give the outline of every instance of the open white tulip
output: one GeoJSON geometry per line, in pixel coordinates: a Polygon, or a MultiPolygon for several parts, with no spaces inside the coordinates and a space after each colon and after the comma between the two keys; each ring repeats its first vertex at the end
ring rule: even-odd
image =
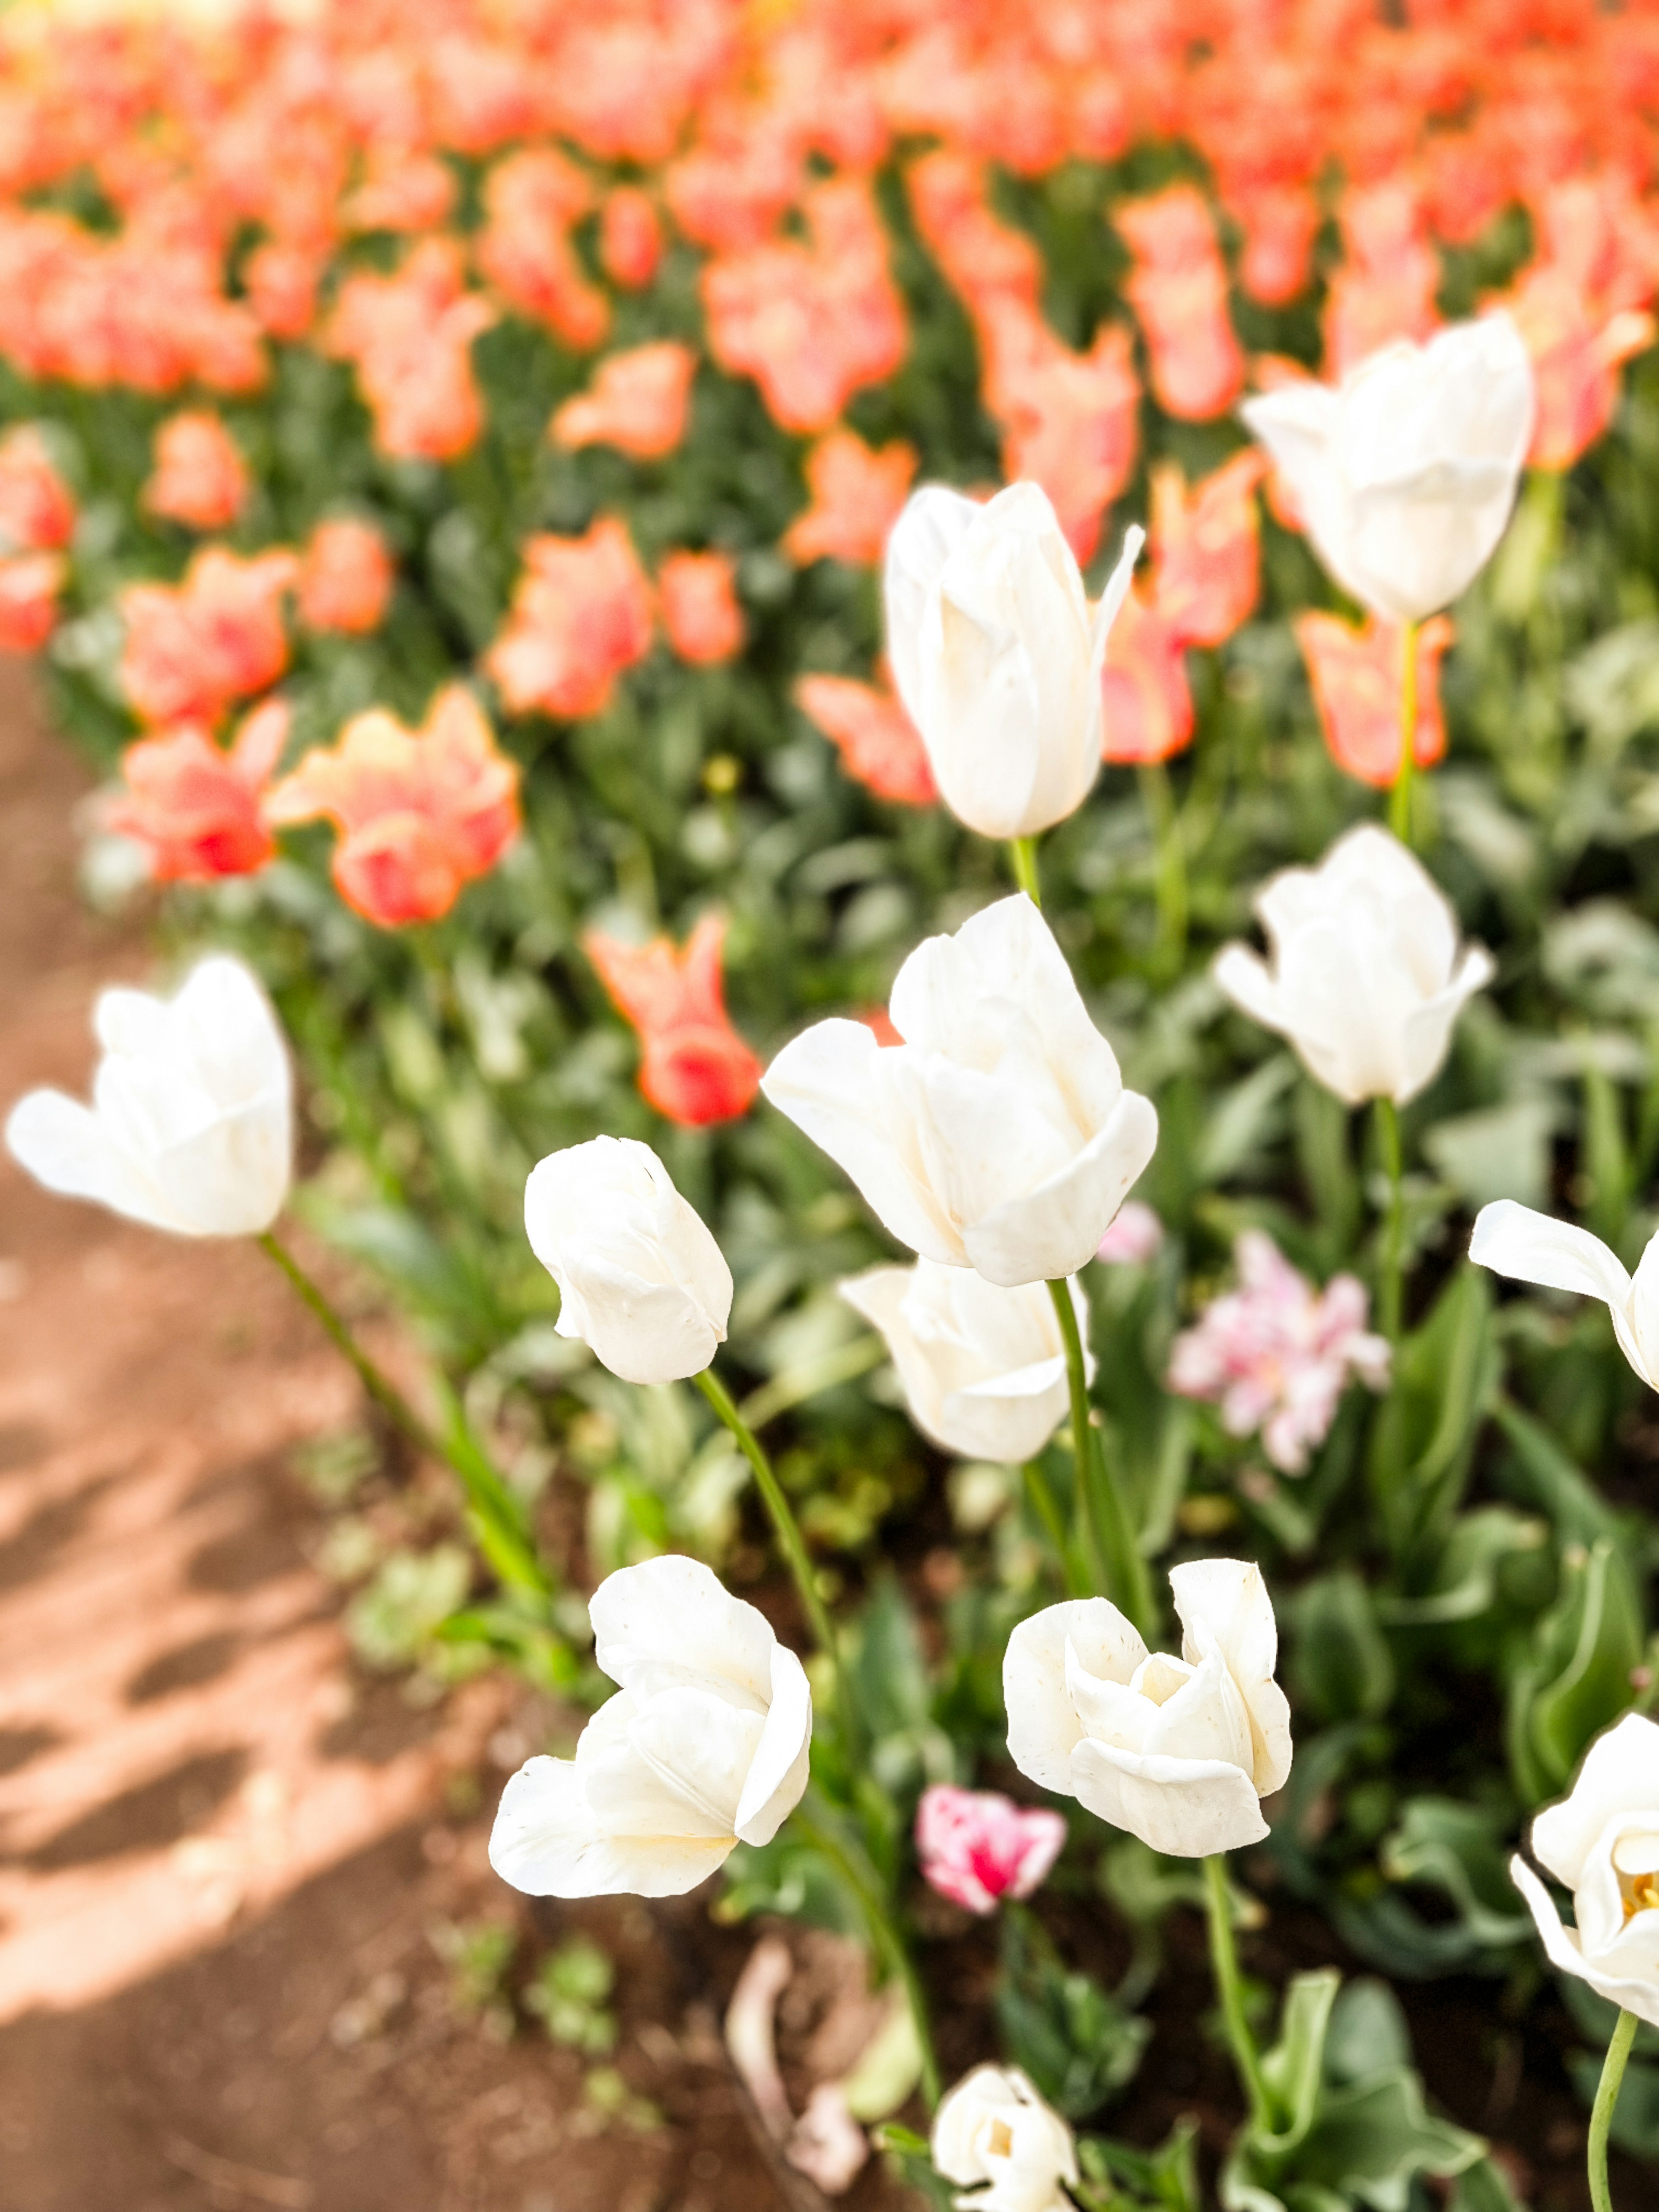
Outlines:
{"type": "Polygon", "coordinates": [[[1422,346],[1397,340],[1359,362],[1335,389],[1313,381],[1296,382],[1244,402],[1240,412],[1289,485],[1318,555],[1335,580],[1378,617],[1393,623],[1419,622],[1455,600],[1491,557],[1508,523],[1532,434],[1535,405],[1534,381],[1524,343],[1509,315],[1498,311],[1440,331],[1422,346]]]}
{"type": "Polygon", "coordinates": [[[585,1341],[605,1366],[625,1381],[641,1384],[672,1382],[703,1372],[724,1339],[733,1292],[732,1277],[714,1237],[648,1145],[603,1136],[544,1158],[527,1179],[525,1199],[526,1230],[532,1249],[561,1289],[558,1334],[585,1341]]]}
{"type": "Polygon", "coordinates": [[[1478,944],[1459,947],[1455,912],[1421,866],[1397,839],[1378,826],[1364,823],[1340,838],[1316,868],[1286,869],[1269,880],[1255,903],[1272,948],[1272,967],[1242,944],[1226,945],[1215,962],[1214,980],[1243,1012],[1290,1040],[1310,1073],[1349,1106],[1380,1096],[1402,1104],[1424,1089],[1443,1066],[1461,1006],[1496,972],[1491,955],[1478,944]]]}
{"type": "Polygon", "coordinates": [[[1283,1785],[1292,1761],[1288,1703],[1273,1678],[1278,1640],[1273,1607],[1259,1569],[1250,1563],[1217,1559],[1177,1565],[1169,1578],[1183,1632],[1182,1659],[1151,1653],[1129,1621],[1103,1597],[1074,1601],[1048,1607],[1016,1627],[1005,1654],[1004,1677],[1010,1753],[1020,1771],[1045,1789],[1076,1797],[1091,1813],[1165,1854],[1197,1858],[1260,1841],[1268,1833],[1258,1802],[1283,1785]]]}
{"type": "Polygon", "coordinates": [[[1607,1245],[1586,1230],[1554,1219],[1512,1200],[1498,1200],[1483,1206],[1476,1219],[1470,1243],[1470,1260],[1510,1279],[1600,1299],[1609,1307],[1619,1346],[1637,1374],[1652,1388],[1659,1389],[1659,1236],[1650,1241],[1633,1279],[1607,1245]]]}
{"type": "Polygon", "coordinates": [[[939,485],[914,493],[887,540],[884,580],[888,653],[899,696],[921,735],[942,799],[958,819],[986,836],[1002,839],[1034,835],[1069,817],[1089,794],[1099,769],[1102,749],[1102,671],[1108,634],[1127,593],[1144,533],[1133,527],[1098,606],[1090,610],[1080,571],[1047,495],[1036,483],[1018,482],[982,505],[939,485]]]}
{"type": "Polygon", "coordinates": [[[984,2064],[971,2070],[944,2098],[934,2120],[929,2148],[936,2172],[957,2184],[979,2185],[954,2201],[965,2212],[1073,2212],[1062,2185],[1079,2180],[1073,2136],[1066,2121],[1044,2102],[1028,2077],[1018,2069],[984,2064]]]}
{"type": "Polygon", "coordinates": [[[1019,893],[981,910],[954,934],[925,940],[904,962],[893,987],[889,1012],[903,1043],[883,1048],[865,1023],[841,1018],[819,1023],[783,1048],[762,1081],[765,1096],[844,1168],[890,1233],[928,1260],[975,1269],[990,1283],[1008,1288],[1071,1276],[1086,1262],[1156,1147],[1157,1115],[1149,1100],[1124,1089],[1115,1055],[1090,1019],[1064,957],[1036,905],[1019,893]]]}
{"type": "Polygon", "coordinates": [[[1518,1854],[1511,1860],[1510,1874],[1532,1911],[1547,1955],[1555,1967],[1586,1981],[1601,1996],[1659,2027],[1659,1725],[1640,1714],[1628,1714],[1592,1744],[1569,1796],[1536,1816],[1530,1838],[1534,1857],[1572,1893],[1576,1927],[1566,1928],[1546,1887],[1518,1854]]]}
{"type": "Polygon", "coordinates": [[[14,1106],[5,1128],[6,1146],[27,1171],[51,1191],[90,1199],[145,1224],[189,1236],[254,1236],[268,1230],[284,1204],[292,1170],[292,1075],[283,1035],[270,1003],[252,971],[228,955],[201,961],[171,1001],[123,987],[104,990],[96,1000],[93,1029],[104,1054],[95,1073],[90,1108],[52,1089],[31,1091],[14,1106]]]}
{"type": "Polygon", "coordinates": [[[574,1898],[624,1893],[649,1897],[683,1894],[718,1869],[738,1842],[769,1843],[805,1790],[812,1720],[810,1691],[803,1667],[754,1607],[730,1595],[704,1564],[671,1555],[613,1572],[590,1600],[597,1665],[621,1687],[584,1728],[573,1759],[533,1757],[507,1783],[490,1839],[490,1863],[505,1881],[528,1894],[574,1898]]]}
{"type": "MultiPolygon", "coordinates": [[[[993,1285],[972,1271],[921,1259],[909,1267],[880,1266],[839,1284],[842,1297],[881,1332],[892,1356],[913,1420],[923,1433],[944,1449],[976,1459],[1019,1463],[1040,1452],[1067,1413],[1069,1402],[1065,1346],[1046,1283],[1010,1290],[993,1285]]],[[[1088,1338],[1088,1308],[1074,1280],[1069,1286],[1085,1345],[1088,1338]]]]}

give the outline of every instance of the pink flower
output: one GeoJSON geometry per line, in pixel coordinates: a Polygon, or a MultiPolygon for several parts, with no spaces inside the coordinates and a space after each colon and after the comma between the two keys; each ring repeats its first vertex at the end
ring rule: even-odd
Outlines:
{"type": "Polygon", "coordinates": [[[1152,1208],[1138,1200],[1127,1200],[1103,1237],[1095,1256],[1104,1263],[1143,1263],[1153,1256],[1161,1247],[1164,1233],[1160,1219],[1152,1208]]]}
{"type": "Polygon", "coordinates": [[[1175,1339],[1166,1383],[1181,1395],[1218,1403],[1228,1432],[1240,1437],[1260,1431],[1267,1457],[1285,1474],[1298,1474],[1329,1431],[1341,1394],[1352,1375],[1377,1392],[1388,1388],[1392,1350],[1384,1338],[1365,1332],[1370,1296],[1356,1278],[1345,1273],[1334,1277],[1321,1293],[1286,1261],[1268,1236],[1255,1229],[1242,1233],[1234,1249],[1240,1287],[1211,1303],[1195,1326],[1175,1339]]]}
{"type": "Polygon", "coordinates": [[[923,1876],[937,1892],[977,1915],[990,1915],[1004,1894],[1021,1899],[1031,1894],[1051,1870],[1068,1832],[1064,1817],[1050,1810],[1024,1810],[1000,1794],[936,1784],[924,1791],[916,1811],[915,1838],[923,1876]]]}

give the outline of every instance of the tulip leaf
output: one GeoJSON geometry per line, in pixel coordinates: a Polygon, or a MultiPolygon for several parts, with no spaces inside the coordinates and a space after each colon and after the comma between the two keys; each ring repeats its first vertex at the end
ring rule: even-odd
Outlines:
{"type": "Polygon", "coordinates": [[[1644,1635],[1641,1608],[1631,1566],[1620,1549],[1604,1538],[1587,1553],[1569,1552],[1563,1562],[1562,1592],[1537,1625],[1514,1663],[1510,1682],[1506,1729],[1512,1772],[1526,1803],[1534,1804],[1564,1790],[1590,1740],[1620,1715],[1632,1702],[1632,1674],[1643,1657],[1644,1635]]]}
{"type": "Polygon", "coordinates": [[[1589,1548],[1602,1539],[1616,1540],[1620,1534],[1620,1520],[1549,1432],[1506,1396],[1500,1395],[1492,1401],[1492,1415],[1511,1449],[1510,1480],[1504,1486],[1549,1515],[1564,1540],[1589,1548]]]}
{"type": "Polygon", "coordinates": [[[1418,1552],[1455,1511],[1464,1485],[1480,1418],[1500,1376],[1500,1360],[1491,1328],[1492,1294],[1487,1272],[1466,1265],[1452,1278],[1425,1322],[1399,1346],[1394,1386],[1372,1429],[1369,1474],[1379,1515],[1396,1558],[1418,1552]]]}
{"type": "Polygon", "coordinates": [[[1297,1592],[1290,1614],[1295,1638],[1288,1668],[1299,1702],[1327,1723],[1375,1716],[1386,1711],[1394,1696],[1396,1670],[1366,1583],[1353,1569],[1340,1569],[1314,1579],[1297,1592]]]}
{"type": "Polygon", "coordinates": [[[1003,1917],[1001,1968],[996,1995],[996,2015],[1007,2057],[1028,2074],[1045,2099],[1069,2119],[1085,2118],[1097,2110],[1133,2076],[1152,2031],[1149,2022],[1125,2010],[1085,1972],[1067,1969],[1033,1915],[1010,1906],[1003,1917]]]}

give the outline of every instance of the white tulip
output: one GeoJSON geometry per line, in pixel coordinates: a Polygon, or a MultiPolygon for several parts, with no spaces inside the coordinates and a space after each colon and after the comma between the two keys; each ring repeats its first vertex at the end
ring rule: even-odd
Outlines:
{"type": "Polygon", "coordinates": [[[817,1024],[784,1048],[762,1080],[766,1097],[843,1167],[890,1233],[928,1260],[975,1269],[989,1282],[1006,1288],[1073,1275],[1089,1259],[1156,1147],[1157,1115],[1149,1100],[1124,1089],[1115,1055],[1091,1022],[1060,948],[1034,903],[1019,893],[976,914],[953,935],[927,939],[907,957],[894,983],[889,1012],[903,1044],[883,1048],[863,1022],[837,1018],[817,1024]]]}
{"type": "Polygon", "coordinates": [[[1649,1242],[1633,1279],[1607,1245],[1584,1229],[1560,1222],[1509,1200],[1486,1204],[1476,1218],[1470,1246],[1470,1260],[1508,1278],[1600,1299],[1609,1307],[1618,1343],[1635,1372],[1650,1387],[1659,1389],[1659,1236],[1649,1242]]]}
{"type": "MultiPolygon", "coordinates": [[[[1040,1453],[1069,1410],[1065,1345],[1047,1285],[1038,1282],[1013,1290],[994,1286],[972,1271],[921,1259],[910,1267],[881,1266],[839,1284],[842,1297],[883,1334],[891,1353],[913,1420],[940,1448],[970,1458],[1019,1463],[1040,1453]]],[[[1074,1280],[1068,1285],[1085,1346],[1089,1328],[1087,1303],[1074,1280]]]]}
{"type": "Polygon", "coordinates": [[[1419,622],[1455,601],[1488,561],[1507,526],[1532,434],[1535,405],[1534,378],[1525,346],[1509,316],[1500,311],[1440,331],[1424,346],[1396,341],[1358,363],[1337,388],[1297,381],[1245,402],[1240,412],[1290,487],[1315,548],[1334,579],[1375,614],[1391,623],[1419,622]]]}
{"type": "Polygon", "coordinates": [[[805,1671],[756,1607],[730,1595],[704,1564],[672,1555],[613,1572],[590,1600],[597,1665],[621,1687],[584,1728],[573,1759],[533,1757],[506,1784],[489,1851],[495,1871],[526,1894],[574,1898],[625,1893],[652,1898],[686,1893],[718,1869],[738,1841],[757,1845],[769,1842],[805,1790],[813,1715],[805,1671]]]}
{"type": "Polygon", "coordinates": [[[1127,593],[1144,533],[1133,527],[1099,605],[1091,611],[1079,568],[1045,491],[1023,481],[981,504],[939,485],[913,494],[887,541],[884,581],[888,653],[899,696],[921,735],[943,801],[963,823],[998,840],[1034,835],[1072,815],[1089,793],[1099,769],[1102,749],[1102,671],[1108,634],[1127,593]]]}
{"type": "Polygon", "coordinates": [[[974,2069],[944,2098],[934,2120],[929,2148],[935,2171],[957,2184],[979,2185],[954,2201],[965,2212],[1073,2212],[1062,2185],[1079,2179],[1073,2133],[1066,2121],[1043,2101],[1030,2080],[1020,2069],[986,2064],[974,2069]]]}
{"type": "Polygon", "coordinates": [[[1288,1703],[1273,1679],[1278,1641],[1273,1607],[1257,1566],[1219,1559],[1178,1565],[1169,1578],[1183,1632],[1182,1659],[1152,1653],[1116,1607],[1099,1597],[1048,1607],[1014,1629],[1003,1669],[1011,1755],[1022,1773],[1047,1790],[1076,1797],[1085,1808],[1164,1854],[1196,1858],[1260,1841],[1268,1833],[1258,1802],[1284,1784],[1292,1760],[1288,1703]]]}
{"type": "Polygon", "coordinates": [[[660,1383],[691,1376],[707,1370],[725,1335],[733,1291],[732,1277],[715,1240],[651,1148],[640,1141],[602,1136],[544,1158],[527,1179],[525,1198],[526,1230],[534,1254],[558,1284],[562,1298],[556,1333],[585,1341],[610,1370],[631,1383],[660,1383]]]}
{"type": "Polygon", "coordinates": [[[1556,1968],[1582,1978],[1601,1996],[1651,2025],[1659,2026],[1659,1724],[1631,1712],[1591,1745],[1569,1797],[1540,1813],[1532,1827],[1533,1856],[1572,1893],[1576,1927],[1568,1929],[1544,1885],[1518,1855],[1511,1860],[1510,1875],[1531,1909],[1547,1955],[1556,1968]]]}
{"type": "Polygon", "coordinates": [[[1242,944],[1224,946],[1213,966],[1216,982],[1246,1014],[1289,1039],[1310,1074],[1350,1106],[1379,1095],[1402,1104],[1424,1089],[1442,1067],[1461,1006],[1496,973],[1491,956],[1478,944],[1459,947],[1455,912],[1421,866],[1400,842],[1378,826],[1365,823],[1340,837],[1317,867],[1286,869],[1269,880],[1255,903],[1273,953],[1272,968],[1242,944]]]}
{"type": "Polygon", "coordinates": [[[27,1171],[51,1191],[90,1199],[145,1224],[189,1236],[253,1236],[267,1231],[284,1205],[292,1170],[292,1075],[283,1035],[265,994],[250,970],[233,957],[215,955],[198,964],[171,1001],[131,988],[106,988],[96,1000],[93,1028],[103,1054],[94,1076],[91,1108],[53,1090],[31,1091],[15,1105],[5,1127],[6,1146],[27,1171]]]}

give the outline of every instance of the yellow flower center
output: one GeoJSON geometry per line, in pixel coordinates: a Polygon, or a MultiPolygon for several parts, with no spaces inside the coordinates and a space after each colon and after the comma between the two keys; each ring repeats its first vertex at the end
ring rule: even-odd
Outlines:
{"type": "Polygon", "coordinates": [[[1659,1871],[1629,1876],[1621,1872],[1618,1875],[1626,1924],[1638,1912],[1659,1909],[1659,1871]]]}
{"type": "Polygon", "coordinates": [[[1012,2154],[1013,2139],[1012,2130],[1007,2123],[1000,2118],[994,2118],[989,2128],[989,2151],[992,2155],[1006,2159],[1012,2154]]]}

